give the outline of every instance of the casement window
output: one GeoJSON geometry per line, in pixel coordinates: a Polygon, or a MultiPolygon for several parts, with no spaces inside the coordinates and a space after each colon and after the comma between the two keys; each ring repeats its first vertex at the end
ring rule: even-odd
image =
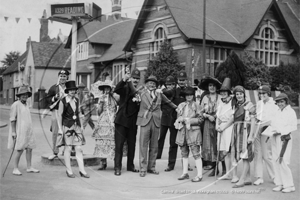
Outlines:
{"type": "Polygon", "coordinates": [[[126,65],[128,64],[122,63],[118,63],[120,64],[113,64],[112,69],[112,77],[111,77],[113,81],[113,82],[115,85],[119,82],[121,81],[124,76],[126,72],[126,67],[128,66],[128,69],[130,73],[131,71],[131,65],[126,65]]]}
{"type": "Polygon", "coordinates": [[[77,84],[78,86],[81,82],[82,83],[89,89],[90,89],[91,82],[90,81],[90,74],[77,74],[77,84]]]}
{"type": "Polygon", "coordinates": [[[163,27],[161,26],[157,26],[159,27],[155,29],[154,34],[152,37],[153,38],[153,42],[150,43],[150,59],[153,59],[157,54],[159,50],[161,45],[166,38],[166,33],[163,27]]]}
{"type": "Polygon", "coordinates": [[[88,59],[88,53],[89,43],[87,42],[84,42],[77,44],[77,61],[84,60],[88,59]]]}
{"type": "Polygon", "coordinates": [[[278,40],[278,34],[275,28],[268,24],[268,25],[263,26],[260,31],[258,36],[254,37],[255,39],[255,58],[262,61],[264,64],[270,67],[273,66],[278,66],[279,64],[279,51],[280,43],[278,40]]]}

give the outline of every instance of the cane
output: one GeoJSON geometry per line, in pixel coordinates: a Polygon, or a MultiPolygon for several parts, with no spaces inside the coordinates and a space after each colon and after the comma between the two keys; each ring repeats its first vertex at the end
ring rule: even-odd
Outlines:
{"type": "Polygon", "coordinates": [[[9,159],[5,169],[3,173],[3,178],[10,162],[13,155],[15,149],[16,139],[17,138],[13,138],[14,142],[12,151],[9,159]]]}
{"type": "MultiPolygon", "coordinates": [[[[217,159],[215,169],[215,180],[217,180],[217,175],[219,158],[220,151],[219,148],[220,150],[221,137],[219,131],[218,134],[219,137],[216,138],[220,138],[219,141],[219,143],[217,147],[217,159]]],[[[215,181],[215,185],[216,183],[218,181],[215,181]]]]}

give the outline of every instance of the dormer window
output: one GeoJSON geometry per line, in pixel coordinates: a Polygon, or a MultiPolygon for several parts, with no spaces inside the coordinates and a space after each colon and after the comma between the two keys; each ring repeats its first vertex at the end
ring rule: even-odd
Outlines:
{"type": "Polygon", "coordinates": [[[89,43],[87,42],[82,42],[78,44],[77,45],[77,61],[84,60],[88,59],[88,53],[89,43]]]}
{"type": "Polygon", "coordinates": [[[159,50],[161,45],[163,42],[167,37],[166,38],[166,33],[163,25],[160,25],[155,28],[153,33],[155,33],[152,36],[153,40],[154,41],[150,43],[150,59],[153,59],[157,54],[159,50]]]}

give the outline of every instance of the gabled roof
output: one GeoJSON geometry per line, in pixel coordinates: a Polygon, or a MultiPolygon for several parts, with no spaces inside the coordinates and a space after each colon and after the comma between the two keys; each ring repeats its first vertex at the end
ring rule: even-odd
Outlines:
{"type": "Polygon", "coordinates": [[[289,27],[293,37],[298,45],[299,47],[300,43],[300,6],[299,2],[298,4],[292,0],[283,0],[279,2],[277,2],[277,3],[286,22],[289,27]]]}
{"type": "Polygon", "coordinates": [[[34,63],[35,67],[41,67],[58,68],[67,67],[65,68],[70,68],[71,57],[71,50],[69,49],[64,49],[64,44],[53,43],[41,42],[31,42],[33,55],[34,63]]]}
{"type": "Polygon", "coordinates": [[[23,63],[25,66],[27,55],[27,51],[25,51],[14,63],[5,70],[2,74],[5,75],[17,72],[18,71],[19,61],[21,66],[23,63]]]}
{"type": "MultiPolygon", "coordinates": [[[[250,37],[252,37],[263,18],[270,7],[278,2],[272,0],[206,0],[206,40],[237,44],[245,44],[250,37]]],[[[203,40],[203,0],[165,0],[169,10],[183,37],[186,40],[190,39],[203,40]]],[[[151,7],[153,0],[145,0],[140,12],[139,19],[136,25],[131,39],[123,50],[130,50],[130,47],[138,31],[138,27],[142,24],[143,19],[147,18],[147,7],[151,7]]],[[[297,33],[291,29],[299,29],[300,24],[298,23],[295,27],[296,22],[294,21],[290,23],[287,23],[289,28],[294,32],[293,37],[297,33]]],[[[283,20],[289,20],[287,16],[287,19],[283,18],[283,20]]]]}

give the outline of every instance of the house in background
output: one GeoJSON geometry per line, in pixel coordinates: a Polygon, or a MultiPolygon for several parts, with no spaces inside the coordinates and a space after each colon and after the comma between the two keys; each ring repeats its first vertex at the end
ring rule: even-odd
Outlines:
{"type": "Polygon", "coordinates": [[[278,66],[281,61],[285,63],[295,63],[300,58],[299,53],[300,35],[299,37],[300,18],[299,14],[300,6],[299,1],[291,0],[282,0],[278,1],[272,0],[257,1],[249,0],[212,0],[206,1],[206,40],[205,59],[202,55],[203,49],[203,1],[195,0],[145,0],[131,36],[124,49],[125,52],[132,53],[135,67],[143,71],[147,70],[148,63],[157,53],[162,42],[166,39],[170,42],[177,53],[180,63],[185,66],[191,84],[194,78],[200,78],[208,74],[214,76],[215,70],[218,65],[225,60],[231,51],[235,51],[238,54],[246,50],[255,58],[261,60],[269,67],[278,66]],[[201,65],[204,58],[206,66],[201,65]]]}
{"type": "Polygon", "coordinates": [[[38,92],[39,90],[43,90],[47,91],[51,86],[57,82],[58,72],[63,68],[70,70],[70,57],[71,53],[69,49],[64,49],[64,42],[65,38],[60,32],[57,37],[51,39],[48,35],[48,22],[45,11],[43,17],[41,20],[40,38],[40,42],[31,41],[31,39],[29,36],[26,46],[26,51],[9,67],[3,72],[3,95],[2,102],[9,105],[13,103],[16,99],[15,95],[19,87],[24,84],[31,86],[33,94],[30,100],[30,106],[34,106],[34,93],[38,92]]]}
{"type": "MultiPolygon", "coordinates": [[[[126,67],[131,67],[131,52],[124,52],[123,50],[131,35],[137,19],[133,19],[121,17],[121,0],[112,0],[112,15],[104,15],[99,19],[91,21],[85,20],[82,19],[78,24],[77,41],[77,69],[76,74],[77,80],[77,84],[82,83],[86,85],[90,90],[90,84],[103,79],[102,75],[104,72],[108,72],[115,84],[120,81],[125,72],[126,67]]],[[[71,48],[72,34],[70,34],[67,42],[65,48],[71,48]]]]}

